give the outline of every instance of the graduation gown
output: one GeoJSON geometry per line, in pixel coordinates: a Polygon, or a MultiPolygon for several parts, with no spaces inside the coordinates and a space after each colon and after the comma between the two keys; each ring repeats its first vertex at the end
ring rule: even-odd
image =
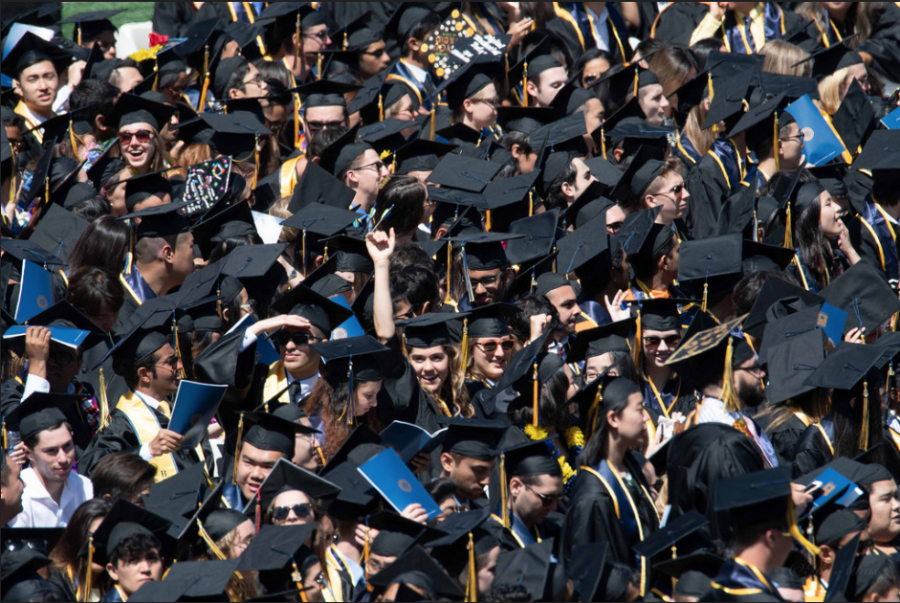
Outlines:
{"type": "Polygon", "coordinates": [[[851,203],[858,213],[856,217],[850,220],[847,227],[851,242],[862,258],[867,259],[884,272],[888,280],[897,280],[900,276],[900,254],[897,243],[898,231],[900,227],[892,221],[882,207],[873,201],[870,193],[862,204],[851,203]]]}
{"type": "MultiPolygon", "coordinates": [[[[690,43],[691,36],[708,11],[704,3],[696,2],[668,2],[666,7],[659,12],[651,26],[650,37],[667,41],[673,44],[688,47],[690,43]]],[[[654,3],[638,3],[641,5],[654,3]]]]}
{"type": "MultiPolygon", "coordinates": [[[[79,460],[77,469],[80,474],[89,477],[96,465],[107,455],[122,452],[139,454],[142,444],[134,423],[135,417],[129,417],[128,413],[121,408],[121,399],[110,413],[109,424],[100,431],[79,460]]],[[[180,450],[172,454],[177,470],[180,471],[202,461],[193,448],[189,450],[180,450]]],[[[212,472],[213,454],[208,438],[205,434],[202,441],[203,462],[207,463],[208,469],[212,472]]],[[[169,418],[159,410],[146,405],[161,429],[167,429],[169,418]]],[[[158,473],[157,480],[162,477],[158,473]]]]}
{"type": "MultiPolygon", "coordinates": [[[[577,60],[584,51],[600,47],[593,31],[593,20],[582,3],[578,2],[553,2],[556,16],[546,24],[547,29],[559,35],[565,43],[573,60],[577,60]]],[[[617,63],[624,63],[630,61],[633,53],[629,40],[630,33],[624,20],[613,3],[605,3],[608,17],[602,27],[606,28],[608,43],[608,50],[614,57],[617,63]]]]}
{"type": "Polygon", "coordinates": [[[774,583],[770,580],[757,568],[737,558],[725,562],[712,584],[714,589],[711,598],[707,597],[703,600],[724,601],[783,601],[774,583]]]}
{"type": "MultiPolygon", "coordinates": [[[[659,519],[637,455],[629,451],[624,459],[632,478],[631,485],[624,485],[624,491],[618,482],[600,479],[605,473],[606,461],[602,463],[600,468],[581,467],[578,471],[570,496],[569,507],[563,533],[563,555],[568,561],[575,546],[602,541],[610,543],[610,559],[640,570],[646,560],[635,555],[631,548],[659,528],[659,519]]],[[[649,586],[649,566],[641,573],[645,588],[649,586]]],[[[623,478],[620,483],[627,484],[623,478]]]]}
{"type": "Polygon", "coordinates": [[[833,428],[830,420],[824,419],[820,424],[808,427],[803,433],[795,448],[793,466],[793,474],[795,478],[806,474],[825,465],[834,460],[834,454],[831,442],[833,438],[833,428]]]}
{"type": "Polygon", "coordinates": [[[897,34],[897,27],[900,22],[900,6],[895,2],[883,2],[879,9],[869,12],[873,22],[872,32],[869,38],[861,43],[857,49],[865,52],[872,56],[872,64],[870,68],[882,75],[884,79],[896,82],[900,80],[900,39],[897,34]]]}
{"type": "MultiPolygon", "coordinates": [[[[65,409],[64,414],[73,431],[73,438],[76,450],[76,460],[80,461],[94,436],[95,428],[91,426],[87,417],[79,404],[72,404],[65,409]]],[[[21,402],[25,390],[24,383],[18,378],[14,378],[0,384],[0,412],[4,417],[21,402]]],[[[93,390],[88,385],[75,382],[75,392],[90,398],[94,397],[93,390]]]]}
{"type": "Polygon", "coordinates": [[[794,458],[795,450],[797,444],[810,423],[794,413],[788,420],[773,428],[771,427],[772,415],[766,413],[753,418],[758,425],[763,428],[779,458],[779,462],[783,461],[792,462],[794,458]]]}
{"type": "Polygon", "coordinates": [[[732,189],[728,175],[729,171],[719,157],[711,151],[703,156],[694,168],[688,173],[687,180],[690,188],[692,201],[688,206],[684,219],[690,235],[695,240],[715,236],[722,207],[729,196],[732,189]]]}

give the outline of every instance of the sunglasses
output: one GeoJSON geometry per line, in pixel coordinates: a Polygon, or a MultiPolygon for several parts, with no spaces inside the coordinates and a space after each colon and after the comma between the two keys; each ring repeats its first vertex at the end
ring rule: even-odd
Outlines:
{"type": "Polygon", "coordinates": [[[119,134],[119,137],[121,144],[128,145],[134,137],[139,143],[145,144],[150,142],[154,136],[153,132],[144,129],[133,132],[123,132],[119,134]]]}
{"type": "Polygon", "coordinates": [[[282,506],[273,508],[271,513],[274,520],[283,521],[287,519],[292,511],[298,518],[303,519],[308,518],[312,513],[312,505],[304,503],[291,506],[282,506]]]}
{"type": "Polygon", "coordinates": [[[480,349],[486,353],[492,353],[496,351],[499,345],[505,353],[514,349],[515,343],[513,340],[506,340],[502,341],[489,341],[476,344],[480,349]]]}
{"type": "Polygon", "coordinates": [[[324,30],[314,33],[302,33],[303,37],[317,38],[322,41],[326,40],[328,38],[328,34],[326,30],[324,30]]]}
{"type": "Polygon", "coordinates": [[[307,333],[297,332],[293,333],[282,330],[278,335],[277,340],[280,346],[286,346],[289,342],[293,341],[294,345],[299,346],[308,345],[319,340],[307,333]]]}
{"type": "Polygon", "coordinates": [[[681,336],[677,335],[673,335],[662,338],[653,336],[643,338],[644,343],[649,347],[657,347],[664,341],[669,348],[677,347],[681,340],[681,336]]]}
{"type": "Polygon", "coordinates": [[[345,122],[343,120],[339,121],[333,121],[323,122],[307,121],[307,127],[312,131],[318,131],[326,129],[335,129],[339,128],[343,126],[345,122]]]}
{"type": "Polygon", "coordinates": [[[558,502],[561,496],[553,495],[545,495],[540,493],[536,491],[530,486],[524,486],[540,500],[543,507],[549,507],[558,502]]]}

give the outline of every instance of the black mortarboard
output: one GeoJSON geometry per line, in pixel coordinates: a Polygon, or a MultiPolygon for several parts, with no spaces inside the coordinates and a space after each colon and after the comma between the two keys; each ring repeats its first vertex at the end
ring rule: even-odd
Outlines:
{"type": "Polygon", "coordinates": [[[490,183],[502,167],[496,163],[449,153],[437,164],[429,178],[429,182],[451,188],[480,194],[490,183]]]}
{"type": "Polygon", "coordinates": [[[605,276],[608,272],[612,259],[612,247],[617,249],[622,246],[618,241],[606,234],[606,215],[600,215],[578,228],[575,232],[558,241],[558,247],[559,253],[557,265],[560,273],[568,275],[600,256],[600,261],[593,264],[591,274],[605,276]]]}
{"type": "MultiPolygon", "coordinates": [[[[449,534],[424,545],[432,550],[432,556],[439,561],[450,574],[457,575],[466,568],[468,555],[469,535],[471,534],[473,547],[476,557],[490,552],[501,544],[503,536],[503,528],[501,524],[493,519],[489,508],[460,513],[451,514],[440,524],[440,528],[449,534]]],[[[474,580],[474,575],[469,577],[474,580]]]]}
{"type": "Polygon", "coordinates": [[[509,326],[506,318],[509,313],[516,310],[512,305],[500,302],[474,308],[470,311],[467,319],[469,337],[486,337],[505,338],[510,336],[509,326]]]}
{"type": "Polygon", "coordinates": [[[122,499],[118,499],[92,536],[89,542],[84,543],[79,553],[79,557],[90,557],[90,548],[93,548],[93,562],[105,566],[109,561],[109,556],[123,540],[137,534],[153,535],[162,542],[168,529],[171,525],[169,521],[155,514],[134,505],[122,499]]]}
{"type": "Polygon", "coordinates": [[[807,386],[849,391],[866,378],[868,373],[876,365],[882,353],[877,347],[841,342],[821,363],[816,370],[809,374],[805,382],[807,386]]]}
{"type": "Polygon", "coordinates": [[[367,519],[366,526],[380,531],[371,544],[371,553],[377,555],[399,557],[416,544],[422,542],[430,542],[447,534],[443,530],[432,528],[411,520],[389,511],[383,511],[367,519]]]}
{"type": "Polygon", "coordinates": [[[52,164],[55,145],[48,142],[44,146],[37,164],[32,171],[32,179],[28,189],[22,188],[19,203],[26,207],[33,202],[37,205],[43,204],[45,199],[49,199],[51,188],[49,184],[50,169],[52,164]]]}
{"type": "MultiPolygon", "coordinates": [[[[113,366],[116,373],[121,375],[127,373],[122,363],[132,363],[137,364],[167,344],[169,340],[165,333],[167,329],[157,326],[160,317],[153,316],[157,313],[151,309],[138,310],[129,320],[125,334],[117,341],[115,346],[109,350],[103,361],[109,356],[113,356],[113,366]]],[[[162,312],[158,314],[171,317],[171,312],[162,312]]],[[[102,361],[95,366],[100,367],[102,361]]]]}
{"type": "Polygon", "coordinates": [[[785,270],[791,263],[796,253],[795,249],[790,249],[775,245],[760,243],[745,239],[743,243],[743,257],[742,262],[744,273],[749,274],[755,272],[760,272],[778,270],[785,270]]]}
{"type": "Polygon", "coordinates": [[[832,163],[820,166],[807,166],[807,169],[833,197],[846,197],[849,195],[848,188],[843,179],[847,176],[848,166],[843,163],[832,163]]]}
{"type": "Polygon", "coordinates": [[[867,333],[872,333],[900,309],[900,302],[888,283],[885,281],[883,273],[867,262],[858,262],[819,293],[828,303],[847,312],[849,317],[845,327],[845,333],[854,328],[864,327],[867,333]]]}
{"type": "Polygon", "coordinates": [[[99,194],[98,190],[89,182],[82,183],[76,182],[67,191],[62,205],[67,210],[71,210],[77,207],[86,201],[93,198],[99,194]]]}
{"type": "Polygon", "coordinates": [[[566,276],[552,272],[547,272],[537,278],[537,286],[534,292],[535,295],[544,296],[557,289],[566,286],[572,286],[572,282],[566,276]]]}
{"type": "Polygon", "coordinates": [[[126,180],[125,193],[126,210],[130,213],[135,212],[135,207],[139,204],[153,197],[157,197],[162,201],[167,194],[170,198],[174,192],[168,179],[162,175],[168,170],[158,172],[154,172],[147,174],[135,176],[126,180]]]}
{"type": "Polygon", "coordinates": [[[856,158],[852,165],[852,170],[870,169],[869,170],[894,168],[895,156],[897,146],[900,142],[900,130],[880,130],[872,133],[865,146],[862,153],[856,158]]]}
{"type": "Polygon", "coordinates": [[[848,509],[839,509],[825,517],[817,527],[814,534],[816,542],[820,545],[826,545],[836,548],[840,541],[849,534],[860,532],[867,527],[867,523],[854,512],[848,509]]]}
{"type": "Polygon", "coordinates": [[[432,229],[448,226],[446,237],[457,238],[474,233],[483,233],[482,218],[479,210],[486,210],[488,206],[484,197],[480,194],[451,189],[427,186],[428,194],[430,200],[437,203],[432,215],[432,229]]]}
{"type": "Polygon", "coordinates": [[[681,326],[681,320],[679,310],[679,300],[673,299],[649,299],[640,302],[640,317],[642,329],[648,329],[658,331],[678,330],[681,326]]]}
{"type": "Polygon", "coordinates": [[[236,570],[239,563],[238,559],[229,559],[227,560],[197,561],[185,561],[175,564],[167,571],[164,583],[176,583],[185,589],[180,600],[194,601],[199,600],[222,600],[227,597],[226,589],[236,570]]]}
{"type": "Polygon", "coordinates": [[[567,357],[568,362],[578,362],[610,352],[621,352],[630,353],[631,349],[628,342],[628,338],[635,326],[633,318],[628,320],[620,321],[580,332],[575,337],[567,357]]]}
{"type": "Polygon", "coordinates": [[[502,242],[522,237],[505,233],[492,232],[494,233],[477,233],[467,234],[450,239],[456,248],[461,248],[464,255],[464,263],[467,269],[479,271],[501,269],[508,267],[509,263],[502,245],[502,242]]]}
{"type": "Polygon", "coordinates": [[[441,345],[454,345],[459,343],[457,330],[449,324],[467,318],[470,314],[444,313],[427,313],[427,314],[408,320],[398,325],[403,327],[406,348],[428,348],[441,345]]]}
{"type": "Polygon", "coordinates": [[[213,214],[216,208],[210,209],[192,229],[195,244],[199,246],[202,256],[208,260],[213,250],[227,239],[258,234],[249,204],[239,201],[213,214]]]}
{"type": "Polygon", "coordinates": [[[562,471],[560,465],[550,452],[546,441],[533,441],[500,451],[504,458],[507,479],[514,477],[527,477],[543,475],[562,476],[562,471]]]}
{"type": "Polygon", "coordinates": [[[393,584],[409,585],[425,593],[423,600],[459,600],[463,598],[464,594],[459,587],[423,548],[419,546],[415,546],[392,564],[371,578],[372,585],[377,588],[384,589],[393,584]]]}
{"type": "Polygon", "coordinates": [[[58,115],[46,120],[33,129],[24,133],[35,132],[39,130],[43,132],[44,141],[54,140],[58,143],[64,141],[71,142],[70,132],[80,136],[92,133],[92,127],[90,123],[80,118],[86,110],[90,110],[97,105],[93,105],[82,110],[65,113],[58,115]]]}
{"type": "Polygon", "coordinates": [[[773,98],[752,108],[741,117],[729,132],[728,136],[736,136],[741,133],[746,133],[747,148],[753,149],[766,140],[773,140],[773,145],[778,145],[778,137],[774,131],[775,120],[778,119],[779,129],[795,121],[790,113],[781,113],[787,104],[787,96],[783,92],[773,98]]]}
{"type": "Polygon", "coordinates": [[[58,590],[54,588],[37,573],[40,569],[47,567],[51,562],[47,556],[37,551],[26,547],[15,551],[5,552],[0,560],[0,578],[3,586],[2,591],[4,599],[15,600],[52,600],[60,596],[58,590]]]}
{"type": "Polygon", "coordinates": [[[147,238],[159,238],[177,235],[190,230],[190,224],[180,211],[188,204],[182,203],[170,203],[149,208],[122,216],[119,220],[135,220],[140,219],[140,223],[134,226],[136,239],[147,238]]]}
{"type": "Polygon", "coordinates": [[[649,558],[655,569],[657,563],[673,560],[676,556],[673,551],[677,548],[677,556],[682,556],[703,550],[715,550],[715,545],[703,529],[709,524],[709,520],[695,509],[685,514],[670,520],[665,527],[661,528],[634,546],[634,551],[640,556],[649,558]]]}
{"type": "Polygon", "coordinates": [[[339,29],[330,33],[330,35],[336,47],[343,50],[359,51],[364,50],[370,45],[383,39],[380,31],[371,27],[373,23],[370,11],[366,11],[351,22],[341,25],[339,29]]]}
{"type": "MultiPolygon", "coordinates": [[[[294,228],[301,231],[300,237],[307,236],[305,243],[309,249],[321,250],[325,247],[322,242],[325,238],[332,237],[350,228],[360,217],[358,213],[318,203],[310,203],[305,205],[282,223],[283,227],[294,228]]],[[[342,187],[347,187],[335,180],[342,187]]],[[[301,249],[303,244],[301,239],[300,243],[301,249]]]]}
{"type": "Polygon", "coordinates": [[[7,413],[5,420],[9,429],[19,433],[24,442],[41,432],[66,421],[65,410],[71,405],[79,402],[81,397],[60,394],[42,393],[33,393],[7,413]]]}
{"type": "Polygon", "coordinates": [[[791,498],[791,468],[787,466],[719,480],[715,485],[715,513],[726,516],[730,525],[739,526],[749,526],[768,523],[774,520],[784,520],[784,527],[788,527],[788,508],[791,498]]]}
{"type": "Polygon", "coordinates": [[[541,108],[536,107],[504,106],[498,108],[497,122],[506,132],[521,132],[530,135],[544,126],[556,120],[554,109],[545,107],[541,108]]]}
{"type": "Polygon", "coordinates": [[[55,44],[48,42],[31,32],[26,32],[2,60],[2,67],[4,72],[14,78],[18,78],[22,70],[44,60],[48,60],[52,62],[58,73],[63,73],[73,59],[72,55],[55,44]]]}
{"type": "Polygon", "coordinates": [[[528,49],[527,53],[520,55],[518,62],[509,68],[509,81],[526,85],[524,80],[537,78],[542,72],[548,69],[565,65],[561,63],[550,54],[553,49],[551,43],[550,35],[545,32],[538,32],[546,34],[536,43],[532,40],[522,45],[522,50],[528,49]]]}
{"type": "Polygon", "coordinates": [[[71,23],[75,24],[75,38],[76,42],[81,43],[82,37],[90,38],[103,31],[118,30],[109,20],[125,11],[125,9],[114,9],[111,10],[83,12],[67,17],[58,23],[65,24],[71,23]]]}
{"type": "Polygon", "coordinates": [[[494,63],[490,63],[473,60],[454,71],[439,88],[437,92],[446,91],[447,103],[451,110],[455,110],[462,106],[465,100],[473,97],[484,88],[493,83],[498,74],[494,63]]]}
{"type": "Polygon", "coordinates": [[[743,332],[758,339],[762,339],[767,322],[768,311],[778,300],[797,297],[808,306],[824,303],[823,298],[774,275],[769,275],[764,283],[757,296],[753,306],[743,325],[743,332]]]}
{"type": "Polygon", "coordinates": [[[522,174],[508,178],[498,179],[491,182],[483,193],[488,202],[490,221],[490,231],[508,231],[513,222],[527,217],[534,214],[534,186],[540,174],[535,171],[530,173],[522,174]]]}
{"type": "Polygon", "coordinates": [[[150,511],[168,518],[173,522],[177,519],[179,532],[185,526],[187,522],[198,510],[214,489],[204,476],[205,467],[199,463],[189,467],[166,479],[154,485],[149,494],[142,497],[145,508],[150,511]]]}
{"type": "Polygon", "coordinates": [[[596,99],[597,97],[592,90],[576,87],[574,84],[570,83],[561,88],[549,106],[555,110],[558,119],[571,115],[577,111],[586,103],[592,99],[596,99]]]}
{"type": "Polygon", "coordinates": [[[318,26],[324,23],[324,17],[322,13],[316,9],[315,3],[307,2],[278,2],[269,4],[259,15],[256,20],[257,24],[267,26],[272,24],[277,21],[282,17],[291,17],[287,22],[291,24],[295,23],[295,17],[299,14],[301,26],[303,30],[318,26]]]}
{"type": "Polygon", "coordinates": [[[108,182],[125,169],[126,165],[122,159],[117,157],[111,157],[110,151],[118,146],[118,140],[108,147],[106,151],[94,160],[87,172],[88,177],[98,191],[101,191],[108,182]]]}
{"type": "Polygon", "coordinates": [[[326,359],[329,370],[336,370],[335,366],[351,366],[350,375],[354,381],[361,382],[377,381],[383,379],[383,373],[375,355],[388,351],[387,347],[381,344],[371,336],[363,336],[313,344],[311,349],[326,359]]]}
{"type": "Polygon", "coordinates": [[[139,123],[145,123],[160,131],[170,120],[175,110],[174,107],[160,103],[129,93],[125,93],[119,97],[113,108],[105,118],[105,124],[112,128],[120,128],[124,126],[139,123]]]}
{"type": "MultiPolygon", "coordinates": [[[[561,154],[568,153],[570,157],[586,157],[589,153],[584,137],[587,132],[585,123],[582,114],[577,114],[563,117],[549,123],[531,133],[531,141],[533,149],[541,153],[543,157],[539,158],[538,165],[545,166],[550,157],[557,153],[561,154]]],[[[552,176],[544,175],[542,179],[546,183],[552,182],[561,170],[557,168],[552,176]]]]}
{"type": "Polygon", "coordinates": [[[647,264],[654,255],[671,243],[676,233],[673,226],[655,223],[661,208],[655,208],[630,214],[626,218],[616,237],[622,244],[629,257],[647,264]]]}
{"type": "Polygon", "coordinates": [[[356,142],[358,126],[349,130],[333,143],[324,149],[320,155],[319,165],[338,178],[342,177],[349,169],[355,160],[369,150],[373,150],[373,146],[363,142],[356,142]]]}
{"type": "Polygon", "coordinates": [[[359,131],[359,141],[370,144],[383,159],[391,155],[399,148],[407,144],[407,139],[401,132],[411,127],[411,122],[393,118],[389,118],[382,121],[362,127],[359,131]]]}
{"type": "MultiPolygon", "coordinates": [[[[718,277],[741,276],[743,269],[743,244],[742,237],[738,234],[734,234],[695,241],[687,241],[682,244],[680,251],[678,278],[679,282],[690,282],[699,283],[699,288],[703,287],[704,282],[718,277]]],[[[709,287],[713,289],[711,282],[709,287]]]]}
{"type": "Polygon", "coordinates": [[[495,449],[501,432],[504,428],[504,422],[481,419],[470,419],[438,417],[436,422],[440,425],[449,427],[444,444],[444,451],[457,453],[463,456],[483,461],[489,461],[495,457],[495,449]]]}
{"type": "Polygon", "coordinates": [[[555,600],[558,593],[554,592],[558,586],[555,582],[553,574],[556,568],[561,566],[562,562],[557,560],[554,554],[554,540],[551,539],[511,551],[501,552],[496,565],[494,586],[517,586],[524,587],[532,601],[555,600]]]}
{"type": "Polygon", "coordinates": [[[509,233],[523,237],[508,241],[505,251],[508,260],[511,264],[523,267],[536,261],[541,260],[552,253],[557,239],[557,227],[560,213],[559,208],[514,221],[509,226],[509,233]]]}
{"type": "Polygon", "coordinates": [[[222,270],[223,275],[236,277],[245,287],[251,298],[261,303],[268,304],[274,295],[286,275],[284,269],[278,261],[287,244],[267,244],[265,245],[242,245],[237,247],[226,256],[225,264],[222,270]]]}
{"type": "Polygon", "coordinates": [[[351,310],[321,295],[301,283],[290,291],[273,305],[272,309],[283,314],[295,315],[308,319],[312,325],[322,330],[329,337],[331,332],[350,318],[354,314],[351,310]]]}
{"type": "Polygon", "coordinates": [[[417,138],[395,150],[396,169],[395,174],[404,175],[414,172],[432,172],[439,163],[442,157],[453,149],[452,145],[417,138]]]}
{"type": "Polygon", "coordinates": [[[832,124],[839,135],[846,148],[853,154],[857,153],[861,146],[875,129],[876,125],[876,111],[868,96],[856,80],[852,78],[847,91],[838,109],[832,118],[832,124]]]}
{"type": "Polygon", "coordinates": [[[726,129],[729,121],[734,124],[734,117],[743,115],[746,100],[749,95],[750,79],[744,74],[738,75],[725,80],[716,77],[714,72],[713,84],[715,91],[706,120],[702,127],[706,129],[715,125],[722,121],[726,121],[726,129]]]}
{"type": "Polygon", "coordinates": [[[813,329],[793,336],[767,349],[765,359],[768,365],[769,384],[766,391],[770,403],[775,404],[794,398],[815,388],[805,382],[824,360],[826,337],[823,330],[813,329]]]}
{"type": "Polygon", "coordinates": [[[336,257],[332,255],[332,257],[318,268],[307,276],[307,278],[302,283],[317,293],[329,299],[352,290],[352,288],[348,282],[339,276],[334,274],[336,263],[336,257]]]}
{"type": "Polygon", "coordinates": [[[675,91],[668,96],[670,100],[677,95],[677,105],[673,110],[685,116],[693,107],[702,103],[703,99],[706,94],[709,82],[709,71],[708,69],[701,72],[694,77],[686,81],[675,91]]]}
{"type": "Polygon", "coordinates": [[[711,319],[707,314],[701,313],[696,316],[675,352],[669,357],[666,364],[682,374],[695,370],[699,375],[701,371],[716,371],[721,365],[723,374],[727,374],[733,367],[753,357],[754,353],[743,337],[735,337],[733,333],[742,322],[744,317],[737,318],[727,323],[709,326],[711,319]],[[730,366],[728,366],[726,344],[733,345],[734,351],[730,366]]]}
{"type": "Polygon", "coordinates": [[[369,255],[365,240],[351,235],[339,235],[323,240],[329,249],[329,253],[335,257],[335,271],[358,272],[370,274],[374,271],[374,265],[369,255]]]}
{"type": "Polygon", "coordinates": [[[241,442],[250,444],[259,449],[268,451],[279,452],[288,460],[294,456],[295,433],[306,433],[310,428],[294,422],[263,412],[244,412],[241,419],[246,422],[241,442]]]}
{"type": "Polygon", "coordinates": [[[381,499],[379,494],[359,471],[356,465],[346,461],[337,465],[327,473],[328,479],[342,489],[337,499],[331,502],[328,509],[329,516],[339,519],[356,519],[363,516],[372,514],[378,507],[381,499]]]}
{"type": "Polygon", "coordinates": [[[352,205],[356,193],[335,177],[332,173],[315,163],[309,161],[303,174],[294,190],[292,198],[288,208],[291,213],[296,214],[303,208],[311,204],[323,204],[342,210],[346,210],[352,205]]]}
{"type": "Polygon", "coordinates": [[[403,47],[410,36],[412,31],[417,25],[421,21],[431,16],[436,13],[430,8],[438,6],[436,4],[420,2],[401,2],[392,14],[385,28],[385,36],[395,37],[400,47],[403,47]]]}
{"type": "Polygon", "coordinates": [[[812,74],[817,80],[821,80],[841,69],[864,62],[858,51],[850,48],[847,43],[857,36],[853,36],[845,39],[841,42],[813,53],[811,56],[799,62],[791,67],[795,67],[808,61],[814,61],[813,65],[812,74]]]}
{"type": "Polygon", "coordinates": [[[304,544],[316,528],[316,523],[285,526],[265,525],[241,555],[238,571],[257,571],[261,572],[288,569],[293,569],[294,564],[299,569],[303,564],[303,560],[314,553],[304,544]]]}
{"type": "Polygon", "coordinates": [[[305,108],[311,108],[327,106],[337,106],[346,107],[345,94],[357,91],[361,88],[360,86],[338,82],[331,80],[316,80],[316,81],[300,86],[291,90],[291,92],[297,92],[300,96],[302,103],[305,108]]]}
{"type": "Polygon", "coordinates": [[[83,232],[88,226],[88,222],[55,204],[51,204],[46,213],[29,239],[33,243],[56,254],[61,260],[66,260],[83,232]]]}
{"type": "Polygon", "coordinates": [[[364,424],[362,424],[355,429],[328,462],[320,473],[323,476],[327,476],[330,481],[334,482],[331,472],[340,466],[345,465],[355,468],[359,464],[352,461],[359,460],[355,457],[351,459],[351,454],[357,450],[371,449],[372,447],[381,445],[383,441],[371,428],[364,424]]]}
{"type": "MultiPolygon", "coordinates": [[[[310,499],[321,500],[326,500],[336,497],[340,492],[340,488],[331,482],[293,464],[289,460],[282,458],[275,465],[259,489],[259,498],[252,501],[245,510],[246,514],[250,515],[255,512],[255,505],[260,503],[262,515],[267,511],[276,497],[282,493],[296,490],[305,493],[310,499]]],[[[317,433],[313,428],[306,428],[306,433],[317,433]]]]}

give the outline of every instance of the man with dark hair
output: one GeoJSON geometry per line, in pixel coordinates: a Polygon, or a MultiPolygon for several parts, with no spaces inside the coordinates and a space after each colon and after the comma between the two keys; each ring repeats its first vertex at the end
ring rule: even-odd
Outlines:
{"type": "Polygon", "coordinates": [[[26,487],[22,502],[23,509],[10,524],[15,528],[46,528],[65,527],[81,504],[94,496],[90,481],[73,470],[75,461],[75,445],[72,435],[72,430],[62,409],[76,402],[75,397],[55,394],[33,394],[8,413],[6,419],[11,428],[18,432],[22,440],[22,449],[31,466],[22,472],[21,477],[26,487]]]}
{"type": "Polygon", "coordinates": [[[396,79],[403,82],[417,93],[419,105],[427,111],[431,111],[433,102],[432,98],[437,86],[428,57],[430,50],[425,43],[428,38],[441,24],[441,16],[427,7],[401,4],[391,17],[388,29],[394,36],[401,50],[400,60],[394,65],[388,78],[389,80],[396,79]]]}
{"type": "MultiPolygon", "coordinates": [[[[71,61],[71,55],[51,43],[46,42],[31,32],[27,32],[3,59],[3,70],[11,75],[21,98],[14,111],[23,117],[29,130],[37,127],[55,115],[54,108],[60,86],[59,72],[67,68],[71,61]]],[[[32,133],[40,143],[43,139],[39,130],[32,133]]]]}
{"type": "Polygon", "coordinates": [[[449,427],[440,459],[442,471],[440,477],[453,479],[457,486],[455,497],[458,506],[470,510],[479,509],[484,501],[484,488],[490,483],[490,475],[495,463],[495,449],[499,433],[503,427],[502,422],[486,420],[438,417],[438,424],[449,427]]]}
{"type": "Polygon", "coordinates": [[[109,114],[121,92],[118,88],[111,83],[94,79],[86,79],[73,88],[69,98],[69,107],[71,111],[78,112],[79,119],[90,123],[94,135],[100,143],[113,138],[116,134],[115,128],[107,127],[104,121],[105,116],[109,114]]]}
{"type": "Polygon", "coordinates": [[[500,508],[494,516],[504,522],[503,504],[508,504],[509,532],[513,540],[507,543],[509,549],[523,548],[559,534],[562,516],[555,512],[564,489],[562,469],[543,442],[530,442],[503,451],[506,465],[505,474],[508,481],[508,501],[500,500],[500,508]]]}
{"type": "Polygon", "coordinates": [[[139,507],[144,507],[142,496],[149,495],[156,475],[156,467],[144,460],[139,455],[123,452],[106,456],[96,466],[90,477],[93,487],[94,497],[115,500],[120,498],[139,507]]]}

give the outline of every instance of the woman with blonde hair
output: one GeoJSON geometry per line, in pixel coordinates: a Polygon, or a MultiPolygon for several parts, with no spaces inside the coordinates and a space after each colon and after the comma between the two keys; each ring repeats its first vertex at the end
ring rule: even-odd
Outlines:
{"type": "MultiPolygon", "coordinates": [[[[254,521],[237,510],[215,508],[210,513],[203,512],[210,506],[217,507],[220,497],[213,497],[198,513],[195,521],[202,524],[203,529],[209,537],[209,540],[197,538],[204,546],[194,556],[194,561],[230,560],[239,558],[255,536],[257,532],[254,521]]],[[[259,594],[255,580],[248,572],[236,573],[232,575],[225,589],[230,601],[244,601],[254,598],[259,594]]]]}
{"type": "Polygon", "coordinates": [[[812,56],[815,61],[812,74],[819,79],[818,89],[819,97],[818,105],[829,117],[835,115],[854,80],[855,79],[867,96],[871,89],[868,77],[868,70],[859,52],[849,49],[842,43],[812,56]]]}
{"type": "MultiPolygon", "coordinates": [[[[650,70],[656,74],[663,89],[663,94],[668,97],[673,94],[688,81],[697,75],[697,68],[696,61],[688,49],[680,46],[668,45],[654,54],[650,61],[650,70]]],[[[667,118],[672,118],[674,109],[671,105],[665,111],[667,118]]]]}
{"type": "Polygon", "coordinates": [[[800,47],[783,40],[771,40],[760,50],[759,55],[764,56],[763,71],[769,73],[791,76],[808,77],[812,76],[812,64],[809,60],[811,55],[800,47]]]}
{"type": "Polygon", "coordinates": [[[709,78],[708,73],[704,72],[687,81],[671,95],[670,100],[676,122],[680,127],[680,135],[676,144],[675,153],[682,161],[686,168],[696,165],[711,149],[718,136],[713,128],[703,129],[711,103],[708,86],[709,78]]]}

